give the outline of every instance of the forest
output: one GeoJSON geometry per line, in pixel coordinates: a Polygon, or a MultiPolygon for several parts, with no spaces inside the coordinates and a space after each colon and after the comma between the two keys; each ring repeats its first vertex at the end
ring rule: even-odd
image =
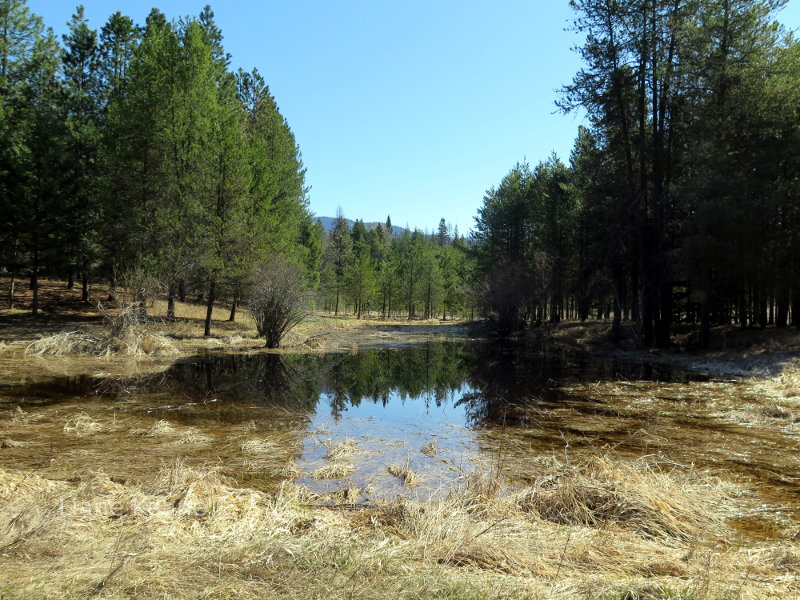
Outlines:
{"type": "Polygon", "coordinates": [[[589,122],[580,128],[567,165],[554,155],[533,167],[518,163],[485,197],[477,218],[475,240],[486,308],[498,330],[506,332],[539,322],[595,316],[612,319],[612,336],[619,337],[623,321],[630,324],[641,347],[669,347],[676,324],[693,326],[695,347],[707,347],[712,325],[800,327],[800,265],[797,260],[800,223],[800,46],[793,34],[779,26],[774,15],[786,2],[779,0],[706,0],[687,2],[660,0],[573,0],[575,30],[586,38],[579,50],[584,66],[562,90],[557,103],[563,111],[584,111],[589,122]]]}
{"type": "Polygon", "coordinates": [[[123,288],[139,302],[159,293],[168,299],[167,317],[173,316],[175,300],[190,297],[207,303],[206,335],[210,334],[211,308],[216,301],[228,300],[233,318],[239,301],[247,297],[256,267],[278,254],[301,268],[307,288],[337,315],[350,309],[358,317],[371,310],[387,315],[428,318],[464,309],[463,283],[468,278],[464,237],[451,237],[443,222],[434,237],[415,231],[394,237],[392,228],[367,231],[361,220],[350,230],[341,218],[328,238],[309,210],[305,173],[298,144],[259,72],[232,71],[212,10],[207,5],[199,17],[172,21],[154,8],[141,28],[117,11],[98,32],[90,28],[79,5],[61,45],[21,0],[2,2],[3,35],[0,44],[0,96],[3,110],[0,197],[3,218],[0,265],[11,276],[8,303],[14,308],[16,278],[25,275],[33,292],[32,313],[39,313],[38,280],[43,275],[63,278],[70,289],[79,276],[88,303],[90,280],[123,288]]]}
{"type": "Polygon", "coordinates": [[[79,5],[61,42],[21,0],[6,0],[0,4],[3,27],[0,39],[0,268],[11,277],[8,305],[15,306],[15,282],[24,277],[33,291],[32,314],[39,312],[38,278],[61,277],[71,289],[78,277],[88,303],[90,281],[125,290],[137,301],[159,294],[167,299],[167,317],[173,316],[175,299],[191,299],[207,304],[206,335],[210,334],[212,305],[225,301],[234,319],[238,304],[247,300],[259,266],[279,255],[298,270],[317,309],[333,313],[414,319],[484,317],[495,332],[507,336],[542,323],[594,318],[610,320],[612,339],[621,337],[624,323],[641,347],[670,347],[676,326],[690,326],[696,348],[707,347],[713,325],[800,327],[800,268],[796,257],[800,204],[800,44],[774,18],[785,0],[572,0],[575,30],[585,41],[578,49],[584,66],[558,94],[558,108],[585,114],[567,165],[555,153],[534,166],[519,162],[484,196],[473,230],[464,238],[442,221],[432,234],[418,230],[396,233],[390,222],[368,229],[360,219],[350,228],[341,213],[328,234],[311,213],[300,148],[259,71],[233,71],[210,6],[197,17],[173,20],[154,8],[141,28],[117,11],[98,32],[91,29],[79,5]]]}
{"type": "Polygon", "coordinates": [[[82,279],[84,301],[89,299],[89,281],[103,279],[113,288],[121,284],[139,300],[163,292],[169,300],[168,317],[177,296],[183,298],[190,290],[209,303],[208,335],[211,305],[220,297],[232,297],[234,309],[255,265],[278,253],[310,272],[316,269],[322,242],[307,205],[303,163],[293,134],[259,72],[232,71],[210,6],[199,17],[172,21],[154,8],[141,28],[117,11],[98,32],[90,29],[79,5],[61,45],[21,0],[0,3],[4,26],[0,46],[0,95],[3,113],[0,128],[0,198],[3,220],[0,261],[13,278],[8,301],[14,303],[14,276],[28,274],[33,292],[32,313],[38,313],[38,278],[43,275],[64,277],[71,288],[76,275],[82,279]]]}

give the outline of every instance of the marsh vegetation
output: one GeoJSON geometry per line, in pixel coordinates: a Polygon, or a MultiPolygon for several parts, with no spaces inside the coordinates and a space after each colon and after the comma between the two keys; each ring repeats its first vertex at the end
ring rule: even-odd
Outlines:
{"type": "Polygon", "coordinates": [[[800,470],[800,420],[789,378],[771,388],[768,381],[715,381],[691,373],[627,359],[603,360],[557,351],[526,352],[519,348],[456,341],[318,355],[260,353],[200,355],[179,361],[163,372],[129,377],[46,377],[0,388],[0,538],[4,593],[9,598],[59,597],[241,597],[424,598],[777,598],[796,594],[800,572],[800,525],[796,488],[800,470]]]}

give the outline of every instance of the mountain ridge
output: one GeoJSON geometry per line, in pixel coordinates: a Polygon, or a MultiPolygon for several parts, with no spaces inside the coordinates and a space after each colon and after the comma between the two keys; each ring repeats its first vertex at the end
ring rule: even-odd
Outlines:
{"type": "MultiPolygon", "coordinates": [[[[333,229],[335,225],[336,217],[318,216],[314,218],[321,223],[326,232],[330,233],[333,229]]],[[[392,225],[392,230],[394,235],[399,236],[403,234],[407,229],[396,225],[392,225]]],[[[377,222],[365,222],[364,224],[368,231],[374,229],[379,225],[385,226],[385,223],[377,222]]],[[[355,221],[351,219],[345,218],[349,229],[353,228],[355,221]]]]}

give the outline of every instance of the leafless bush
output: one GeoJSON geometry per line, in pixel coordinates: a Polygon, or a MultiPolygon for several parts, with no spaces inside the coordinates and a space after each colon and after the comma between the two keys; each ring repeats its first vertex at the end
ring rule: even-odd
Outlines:
{"type": "Polygon", "coordinates": [[[249,301],[249,307],[260,335],[266,337],[266,348],[277,348],[285,334],[304,319],[308,313],[308,299],[303,275],[300,269],[281,256],[277,256],[256,270],[249,301]]]}
{"type": "Polygon", "coordinates": [[[117,306],[128,311],[128,319],[134,311],[142,318],[146,317],[148,306],[152,304],[156,296],[161,290],[163,286],[157,277],[140,268],[124,271],[120,277],[121,287],[113,290],[112,297],[117,306]]]}

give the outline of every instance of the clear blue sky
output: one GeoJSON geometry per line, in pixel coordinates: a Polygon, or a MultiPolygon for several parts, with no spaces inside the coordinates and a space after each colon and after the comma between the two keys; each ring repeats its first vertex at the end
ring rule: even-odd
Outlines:
{"type": "MultiPolygon", "coordinates": [[[[399,3],[380,0],[295,0],[291,2],[250,2],[227,0],[211,4],[234,67],[258,68],[265,77],[300,146],[307,169],[311,208],[317,215],[334,216],[339,206],[349,218],[382,221],[390,214],[394,224],[433,229],[443,217],[465,234],[472,226],[485,191],[499,181],[517,161],[539,162],[554,151],[566,161],[581,117],[555,113],[556,90],[569,81],[581,65],[572,47],[581,41],[567,30],[572,13],[566,0],[408,0],[399,3]]],[[[120,10],[141,24],[154,4],[170,18],[198,14],[206,2],[181,0],[112,2],[87,0],[84,5],[92,27],[99,29],[113,11],[120,10]]],[[[63,0],[28,0],[29,7],[61,36],[76,4],[63,0]]],[[[800,0],[791,0],[779,17],[790,29],[800,27],[800,0]]]]}

